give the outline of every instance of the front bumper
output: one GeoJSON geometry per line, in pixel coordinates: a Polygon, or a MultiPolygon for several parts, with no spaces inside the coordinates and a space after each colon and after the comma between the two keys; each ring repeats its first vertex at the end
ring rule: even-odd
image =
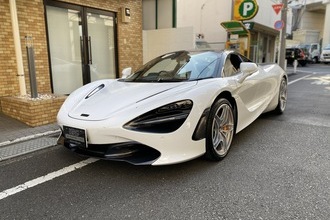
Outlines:
{"type": "Polygon", "coordinates": [[[330,61],[330,56],[325,58],[323,57],[320,58],[320,62],[324,62],[329,63],[330,61]]]}
{"type": "Polygon", "coordinates": [[[160,152],[154,149],[142,144],[135,142],[124,143],[112,144],[89,144],[87,147],[71,143],[61,134],[57,142],[60,145],[64,146],[72,151],[76,153],[84,156],[88,156],[102,159],[106,160],[119,161],[124,161],[136,165],[150,165],[156,161],[160,156],[160,152]]]}

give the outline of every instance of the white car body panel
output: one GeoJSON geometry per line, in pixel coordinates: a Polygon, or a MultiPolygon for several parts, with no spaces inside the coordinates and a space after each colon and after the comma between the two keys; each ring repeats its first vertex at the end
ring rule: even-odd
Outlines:
{"type": "Polygon", "coordinates": [[[150,147],[160,152],[160,157],[153,161],[152,165],[172,164],[187,161],[205,154],[205,139],[193,140],[192,136],[204,111],[210,108],[222,92],[230,93],[235,100],[237,108],[237,121],[236,134],[250,124],[264,112],[270,111],[276,108],[278,101],[280,81],[287,74],[276,64],[270,64],[258,68],[257,72],[248,77],[241,83],[238,81],[243,74],[222,78],[214,78],[195,81],[160,83],[145,83],[125,82],[117,80],[102,80],[91,83],[73,92],[64,103],[58,114],[57,119],[60,127],[69,126],[86,130],[87,134],[88,144],[102,145],[111,144],[137,142],[150,147]],[[122,126],[145,113],[164,105],[180,100],[192,100],[193,106],[191,111],[181,127],[174,132],[166,133],[157,133],[143,132],[126,129],[122,126]],[[87,99],[85,97],[101,84],[105,87],[87,99]]]}

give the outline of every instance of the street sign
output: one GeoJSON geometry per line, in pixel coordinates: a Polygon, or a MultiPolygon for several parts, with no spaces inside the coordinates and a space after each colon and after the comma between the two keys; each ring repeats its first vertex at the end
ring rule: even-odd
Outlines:
{"type": "Polygon", "coordinates": [[[274,24],[274,28],[277,30],[281,30],[284,26],[284,21],[282,20],[277,20],[274,24]]]}
{"type": "Polygon", "coordinates": [[[284,4],[282,3],[278,4],[276,4],[272,5],[273,8],[276,14],[280,14],[279,13],[283,7],[284,4]]]}
{"type": "Polygon", "coordinates": [[[234,20],[236,20],[240,21],[252,19],[257,13],[259,8],[257,3],[256,0],[235,0],[234,5],[234,20]]]}

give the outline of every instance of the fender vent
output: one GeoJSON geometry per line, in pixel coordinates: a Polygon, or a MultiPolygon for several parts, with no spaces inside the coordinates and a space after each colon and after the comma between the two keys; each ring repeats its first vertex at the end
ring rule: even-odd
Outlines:
{"type": "Polygon", "coordinates": [[[89,117],[89,114],[81,114],[82,117],[89,117]]]}

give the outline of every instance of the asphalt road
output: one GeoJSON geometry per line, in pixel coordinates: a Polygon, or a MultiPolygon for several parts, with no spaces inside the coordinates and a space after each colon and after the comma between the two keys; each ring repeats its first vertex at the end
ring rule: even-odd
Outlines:
{"type": "Polygon", "coordinates": [[[306,68],[299,68],[302,72],[290,76],[290,80],[287,109],[283,115],[277,116],[270,114],[263,115],[251,125],[235,136],[230,153],[224,160],[218,163],[210,162],[200,158],[181,164],[157,167],[147,166],[134,166],[126,163],[103,161],[93,161],[80,167],[76,164],[87,159],[78,156],[61,147],[57,146],[5,161],[0,163],[0,219],[314,219],[330,219],[330,70],[330,65],[310,65],[306,68]],[[1,194],[8,189],[16,193],[1,199],[1,194]],[[75,164],[71,173],[68,167],[75,164]]]}

